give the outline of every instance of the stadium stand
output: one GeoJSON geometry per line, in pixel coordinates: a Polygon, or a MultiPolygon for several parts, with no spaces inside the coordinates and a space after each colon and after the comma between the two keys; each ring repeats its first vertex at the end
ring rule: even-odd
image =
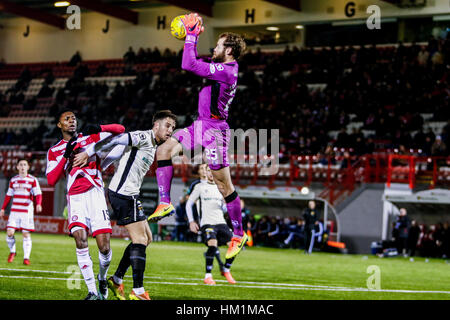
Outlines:
{"type": "MultiPolygon", "coordinates": [[[[230,128],[280,128],[280,152],[279,156],[280,166],[277,174],[269,177],[260,174],[266,169],[261,159],[255,164],[232,165],[231,170],[235,185],[293,186],[299,188],[306,185],[319,184],[323,187],[320,196],[336,205],[352,192],[359,183],[382,182],[424,183],[432,187],[450,184],[449,134],[450,122],[449,104],[448,68],[450,53],[450,40],[431,40],[427,43],[356,47],[307,48],[303,49],[285,47],[285,51],[275,52],[249,51],[241,61],[239,88],[230,116],[230,128]]],[[[168,108],[181,115],[179,127],[188,126],[196,115],[196,93],[201,85],[196,78],[184,72],[174,72],[180,66],[180,54],[166,49],[162,55],[158,49],[140,49],[136,55],[131,49],[120,59],[88,61],[79,61],[73,66],[68,62],[21,64],[5,64],[0,67],[0,146],[2,161],[2,171],[7,177],[12,174],[14,160],[28,152],[32,160],[31,173],[43,174],[45,166],[45,150],[57,140],[59,133],[54,127],[55,115],[64,108],[76,109],[81,126],[88,121],[101,123],[120,122],[129,130],[146,128],[155,110],[168,108]]],[[[192,168],[181,163],[175,164],[175,175],[187,182],[191,175],[192,168]]],[[[280,246],[280,241],[266,241],[261,242],[271,246],[280,246]]]]}

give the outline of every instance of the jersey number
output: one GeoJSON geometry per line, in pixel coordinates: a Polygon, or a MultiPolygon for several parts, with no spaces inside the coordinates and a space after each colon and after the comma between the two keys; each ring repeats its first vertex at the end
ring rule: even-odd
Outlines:
{"type": "Polygon", "coordinates": [[[209,160],[217,160],[218,156],[217,158],[217,150],[215,149],[205,149],[206,157],[209,160]]]}
{"type": "Polygon", "coordinates": [[[103,215],[104,219],[104,220],[108,220],[109,222],[110,218],[108,210],[102,210],[103,215]]]}

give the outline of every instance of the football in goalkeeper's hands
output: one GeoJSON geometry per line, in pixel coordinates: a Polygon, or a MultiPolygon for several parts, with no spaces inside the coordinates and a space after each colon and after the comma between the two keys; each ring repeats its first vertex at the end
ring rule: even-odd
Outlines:
{"type": "Polygon", "coordinates": [[[182,21],[181,20],[184,16],[185,15],[181,15],[174,18],[171,23],[171,35],[180,40],[184,40],[186,36],[186,30],[184,25],[182,21]]]}

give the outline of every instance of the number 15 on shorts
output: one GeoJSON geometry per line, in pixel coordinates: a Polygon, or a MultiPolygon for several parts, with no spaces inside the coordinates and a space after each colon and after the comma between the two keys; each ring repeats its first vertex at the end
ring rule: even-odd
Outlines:
{"type": "Polygon", "coordinates": [[[108,220],[109,222],[110,218],[108,210],[102,210],[102,215],[103,213],[104,220],[108,220]]]}

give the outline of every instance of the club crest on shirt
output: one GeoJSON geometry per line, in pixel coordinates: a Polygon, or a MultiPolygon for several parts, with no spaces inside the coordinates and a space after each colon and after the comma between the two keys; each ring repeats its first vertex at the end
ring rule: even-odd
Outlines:
{"type": "Polygon", "coordinates": [[[144,133],[140,133],[139,136],[141,140],[145,140],[146,138],[145,134],[144,133]]]}
{"type": "Polygon", "coordinates": [[[215,68],[214,64],[211,63],[210,66],[210,70],[211,74],[214,74],[215,72],[215,68]]]}
{"type": "Polygon", "coordinates": [[[215,65],[217,70],[220,71],[224,70],[224,68],[222,64],[217,64],[215,65]]]}
{"type": "Polygon", "coordinates": [[[72,220],[71,218],[72,221],[77,221],[78,220],[78,216],[76,215],[72,216],[72,220]]]}

